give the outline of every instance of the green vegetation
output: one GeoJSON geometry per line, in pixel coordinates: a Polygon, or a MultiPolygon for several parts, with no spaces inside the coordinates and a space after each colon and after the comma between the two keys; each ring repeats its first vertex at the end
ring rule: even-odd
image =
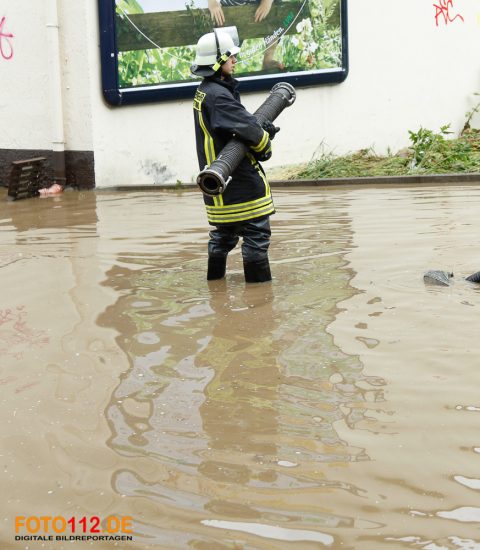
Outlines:
{"type": "Polygon", "coordinates": [[[309,0],[310,17],[296,23],[297,35],[286,35],[280,43],[280,58],[289,71],[311,69],[320,69],[341,67],[342,63],[341,33],[340,22],[340,2],[336,0],[309,0]]]}
{"type": "MultiPolygon", "coordinates": [[[[190,66],[193,62],[195,55],[194,47],[187,45],[182,47],[154,48],[152,43],[152,49],[120,52],[118,56],[119,80],[120,87],[125,87],[182,81],[191,79],[190,66]]],[[[140,14],[144,11],[136,0],[116,0],[116,7],[119,17],[125,17],[125,15],[140,14]]],[[[192,10],[192,17],[197,17],[192,10]]]]}
{"type": "MultiPolygon", "coordinates": [[[[341,32],[340,23],[340,0],[310,0],[308,4],[310,13],[308,17],[294,21],[295,34],[284,35],[279,42],[275,57],[284,67],[286,72],[322,69],[340,67],[342,63],[341,32]]],[[[262,70],[264,47],[263,39],[246,39],[242,45],[242,50],[247,52],[258,50],[257,54],[251,57],[243,58],[240,52],[236,73],[237,77],[262,70]]],[[[284,25],[288,27],[290,23],[285,20],[284,25]]]]}
{"type": "MultiPolygon", "coordinates": [[[[343,156],[335,156],[331,153],[324,153],[318,158],[305,165],[290,168],[284,176],[288,179],[314,179],[351,177],[396,176],[426,174],[461,173],[475,173],[480,172],[480,129],[474,129],[470,128],[471,115],[459,137],[454,139],[446,139],[450,133],[448,125],[442,126],[438,133],[422,127],[416,132],[409,131],[411,146],[395,154],[379,155],[372,149],[363,149],[357,152],[343,156]]],[[[475,112],[480,108],[479,103],[475,112]]]]}

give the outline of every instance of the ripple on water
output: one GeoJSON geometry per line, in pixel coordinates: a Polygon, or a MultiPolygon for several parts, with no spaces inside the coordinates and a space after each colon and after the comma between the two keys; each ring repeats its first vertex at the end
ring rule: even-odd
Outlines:
{"type": "MultiPolygon", "coordinates": [[[[20,370],[15,346],[5,347],[2,357],[2,398],[5,410],[4,436],[13,454],[4,457],[9,474],[4,492],[29,502],[33,513],[41,509],[45,494],[61,476],[62,490],[48,495],[60,510],[65,500],[93,515],[121,510],[134,517],[139,545],[157,542],[169,548],[214,548],[217,543],[261,549],[314,545],[372,550],[396,543],[411,547],[475,548],[480,517],[476,503],[479,481],[475,475],[479,453],[476,388],[479,384],[477,322],[478,289],[462,279],[477,269],[471,252],[477,246],[478,188],[444,189],[431,188],[282,191],[276,193],[277,216],[272,217],[273,237],[270,251],[274,283],[245,286],[239,249],[230,256],[227,280],[208,285],[204,282],[207,228],[199,194],[65,194],[57,201],[21,201],[0,221],[5,310],[28,304],[18,323],[0,316],[0,332],[14,343],[23,342],[20,370]],[[455,271],[453,286],[427,289],[422,274],[431,267],[455,271]],[[41,331],[49,331],[41,346],[27,345],[41,331]],[[39,467],[32,474],[31,455],[39,467]]],[[[12,515],[17,506],[12,497],[6,505],[12,515]]]]}

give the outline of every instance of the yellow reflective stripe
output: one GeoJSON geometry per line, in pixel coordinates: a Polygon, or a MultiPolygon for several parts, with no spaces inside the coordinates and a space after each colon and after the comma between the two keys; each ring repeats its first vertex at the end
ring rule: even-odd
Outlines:
{"type": "Polygon", "coordinates": [[[268,143],[269,138],[269,134],[264,130],[264,133],[262,138],[260,142],[256,146],[252,146],[250,147],[253,151],[258,152],[265,148],[268,143]]]}
{"type": "MultiPolygon", "coordinates": [[[[271,202],[270,193],[268,195],[252,201],[230,205],[222,206],[222,212],[229,213],[236,213],[244,211],[249,209],[256,208],[260,207],[269,202],[271,202]]],[[[206,208],[207,212],[213,213],[218,211],[218,208],[215,206],[211,206],[207,205],[206,208]]]]}
{"type": "Polygon", "coordinates": [[[209,133],[207,129],[203,120],[203,114],[199,111],[199,122],[202,129],[204,133],[204,146],[206,157],[208,167],[214,160],[215,160],[216,156],[214,148],[214,144],[213,139],[209,133]]]}
{"type": "Polygon", "coordinates": [[[255,167],[258,173],[262,179],[265,185],[266,193],[266,197],[271,197],[271,190],[267,179],[262,170],[259,166],[257,162],[255,166],[255,167]]]}
{"type": "Polygon", "coordinates": [[[272,201],[267,206],[238,214],[223,215],[219,215],[207,214],[208,221],[214,223],[230,223],[243,221],[254,218],[274,213],[275,209],[272,201]]]}
{"type": "Polygon", "coordinates": [[[230,51],[228,51],[224,53],[212,67],[212,71],[213,69],[215,72],[224,64],[225,64],[231,55],[230,51]]]}
{"type": "Polygon", "coordinates": [[[271,190],[268,181],[263,172],[259,164],[254,157],[250,153],[246,153],[246,155],[249,159],[251,163],[254,167],[263,181],[266,189],[265,197],[270,197],[271,195],[271,190]]]}
{"type": "Polygon", "coordinates": [[[195,95],[193,104],[193,108],[198,111],[201,111],[201,106],[203,101],[207,94],[198,90],[197,90],[195,95]]]}

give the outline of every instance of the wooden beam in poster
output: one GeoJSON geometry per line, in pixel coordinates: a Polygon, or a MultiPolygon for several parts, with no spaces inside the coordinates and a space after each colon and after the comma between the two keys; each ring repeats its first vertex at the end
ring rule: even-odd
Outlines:
{"type": "MultiPolygon", "coordinates": [[[[152,42],[161,47],[175,47],[196,44],[201,35],[213,31],[213,26],[208,9],[187,9],[185,10],[130,15],[127,17],[117,14],[116,19],[117,43],[118,51],[142,50],[155,48],[152,42]],[[134,25],[142,31],[137,30],[134,25]],[[145,38],[142,33],[150,39],[145,38]]],[[[261,38],[269,36],[278,28],[287,28],[296,17],[295,23],[290,27],[288,33],[296,33],[295,24],[302,19],[309,16],[308,1],[304,5],[302,13],[298,14],[303,4],[302,0],[295,0],[286,2],[275,2],[272,7],[266,19],[258,23],[254,23],[254,17],[258,4],[247,4],[240,6],[223,7],[225,18],[225,26],[236,26],[241,40],[248,38],[261,38]]]]}

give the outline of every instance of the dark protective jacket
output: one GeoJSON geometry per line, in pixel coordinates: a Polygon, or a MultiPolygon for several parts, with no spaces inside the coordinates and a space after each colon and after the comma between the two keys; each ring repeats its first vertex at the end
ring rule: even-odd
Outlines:
{"type": "Polygon", "coordinates": [[[203,79],[197,90],[193,103],[197,152],[200,171],[210,165],[232,137],[236,137],[250,148],[245,157],[231,175],[232,179],[223,193],[214,197],[204,195],[208,220],[211,225],[223,225],[264,218],[275,212],[269,185],[262,168],[257,159],[266,160],[271,156],[271,145],[269,135],[259,124],[254,116],[248,112],[240,102],[240,97],[237,90],[238,82],[231,77],[223,80],[216,76],[203,79]]]}

